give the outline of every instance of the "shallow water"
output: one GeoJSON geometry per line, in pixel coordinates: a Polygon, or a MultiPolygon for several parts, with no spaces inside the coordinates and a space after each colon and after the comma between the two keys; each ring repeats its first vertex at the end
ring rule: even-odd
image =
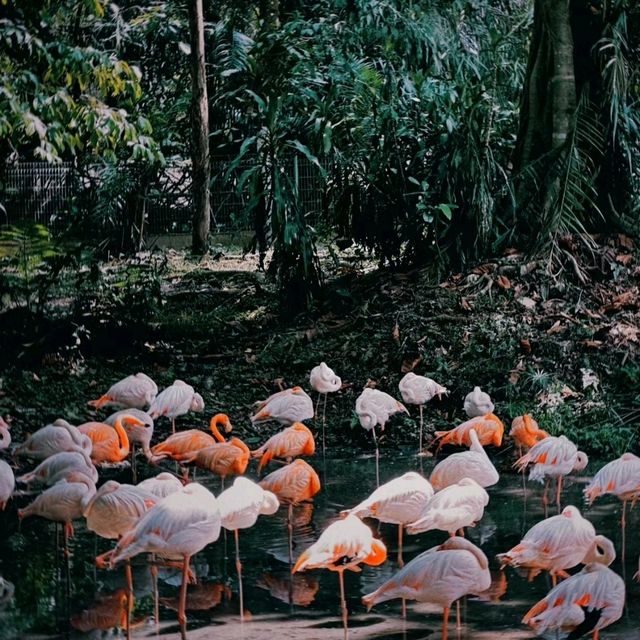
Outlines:
{"type": "MultiPolygon", "coordinates": [[[[342,638],[337,574],[317,569],[290,578],[285,507],[273,517],[261,517],[253,529],[241,531],[240,544],[244,578],[245,624],[239,622],[233,537],[222,538],[197,556],[194,562],[200,585],[188,589],[188,636],[189,640],[251,638],[342,638]]],[[[15,585],[15,595],[3,598],[0,584],[0,638],[31,637],[100,637],[102,632],[90,628],[109,629],[118,623],[124,576],[122,571],[96,571],[93,558],[113,545],[94,536],[78,521],[67,575],[67,565],[57,543],[55,526],[39,519],[28,519],[18,529],[16,509],[31,499],[25,496],[12,502],[0,519],[0,575],[15,585]]],[[[501,578],[494,556],[516,544],[527,529],[543,518],[540,485],[529,483],[524,489],[521,476],[505,471],[498,486],[489,488],[490,502],[479,525],[467,535],[486,552],[495,573],[495,593],[507,588],[499,600],[465,599],[462,605],[462,628],[457,635],[453,615],[449,626],[450,638],[531,638],[534,634],[519,622],[529,607],[546,594],[551,584],[544,574],[530,582],[509,568],[501,578]]],[[[359,599],[396,571],[397,526],[381,525],[378,532],[389,548],[388,562],[379,567],[363,567],[362,573],[345,573],[351,638],[396,639],[441,638],[441,613],[437,608],[410,602],[406,621],[401,618],[399,600],[379,605],[367,614],[359,599]]],[[[374,456],[343,453],[341,457],[311,460],[323,480],[323,489],[312,504],[295,508],[294,560],[342,510],[356,504],[373,490],[376,481],[374,456]]],[[[611,567],[626,578],[628,604],[622,619],[604,631],[605,638],[640,638],[640,586],[632,580],[639,559],[638,514],[634,509],[627,520],[626,563],[618,558],[611,567]]],[[[135,609],[133,637],[155,637],[151,575],[143,557],[134,562],[135,609]]],[[[176,616],[179,573],[161,569],[159,585],[161,599],[159,633],[162,638],[179,637],[176,616]]],[[[380,471],[381,483],[412,469],[429,473],[437,460],[416,458],[414,450],[382,450],[380,471]]],[[[609,536],[620,551],[620,501],[607,496],[585,512],[599,533],[609,536]]],[[[444,532],[431,532],[415,536],[404,535],[404,561],[445,540],[444,532]]],[[[581,493],[588,476],[570,478],[563,495],[563,503],[583,507],[581,493]]],[[[218,494],[220,481],[199,471],[198,480],[218,494]]],[[[491,453],[499,464],[509,469],[511,450],[491,453]]],[[[106,472],[107,476],[126,482],[130,481],[130,469],[106,472]]],[[[591,474],[601,465],[591,462],[587,470],[591,474]]],[[[548,515],[557,513],[553,505],[548,515]]]]}

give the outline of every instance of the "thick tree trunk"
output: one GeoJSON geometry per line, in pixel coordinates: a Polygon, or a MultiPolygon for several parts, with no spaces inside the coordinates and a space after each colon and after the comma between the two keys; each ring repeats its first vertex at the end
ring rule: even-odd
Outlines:
{"type": "Polygon", "coordinates": [[[534,11],[534,32],[530,49],[526,84],[521,108],[520,127],[514,161],[515,170],[519,170],[564,143],[571,129],[573,115],[576,105],[576,91],[570,6],[566,0],[536,0],[534,11]]]}
{"type": "Polygon", "coordinates": [[[210,172],[208,103],[206,77],[203,9],[202,0],[189,0],[189,20],[191,43],[192,85],[192,169],[193,219],[192,249],[194,253],[203,254],[207,249],[210,230],[210,194],[209,190],[210,172]]]}

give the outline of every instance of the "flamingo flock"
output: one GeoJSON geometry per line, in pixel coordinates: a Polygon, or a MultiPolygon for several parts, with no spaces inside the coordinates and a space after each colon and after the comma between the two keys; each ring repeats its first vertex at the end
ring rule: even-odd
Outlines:
{"type": "MultiPolygon", "coordinates": [[[[134,594],[130,559],[148,553],[153,567],[164,566],[180,568],[181,586],[175,607],[182,634],[186,638],[187,593],[195,578],[190,560],[209,545],[217,544],[222,530],[233,532],[241,623],[246,623],[239,533],[286,506],[290,572],[289,599],[296,583],[306,590],[298,599],[309,604],[317,590],[307,593],[311,582],[299,579],[297,573],[325,568],[338,574],[341,616],[346,639],[349,631],[344,572],[391,563],[387,546],[367,522],[371,519],[397,526],[397,570],[361,599],[367,610],[393,599],[401,599],[403,617],[409,600],[432,604],[442,610],[442,638],[447,638],[450,609],[456,604],[456,621],[460,627],[460,599],[470,595],[490,600],[492,590],[506,591],[505,567],[524,573],[530,581],[547,571],[553,585],[547,596],[528,610],[521,621],[539,635],[560,633],[573,639],[590,632],[596,640],[601,630],[621,618],[626,596],[625,580],[610,568],[617,555],[613,541],[600,534],[575,504],[562,507],[563,479],[585,470],[589,459],[566,437],[547,434],[529,414],[516,417],[507,436],[519,451],[512,467],[545,486],[541,495],[546,517],[532,526],[516,545],[495,557],[500,573],[494,590],[490,559],[464,532],[481,521],[491,496],[487,490],[499,481],[499,473],[484,447],[502,448],[506,432],[489,395],[476,386],[464,399],[463,408],[468,419],[448,430],[436,431],[428,448],[465,447],[436,462],[429,477],[412,470],[379,485],[379,436],[394,414],[410,414],[406,406],[391,394],[367,385],[356,400],[354,411],[361,426],[373,436],[376,460],[375,486],[370,496],[353,506],[344,505],[312,544],[294,557],[293,506],[311,502],[322,489],[321,477],[305,459],[316,455],[315,431],[320,425],[324,455],[327,394],[340,391],[343,381],[324,361],[310,372],[309,386],[318,393],[316,404],[301,386],[284,389],[257,403],[250,420],[254,427],[273,421],[284,427],[253,450],[234,434],[229,418],[220,412],[209,419],[209,433],[199,427],[181,431],[176,419],[190,412],[201,413],[206,409],[201,394],[179,379],[159,393],[156,383],[141,372],[118,381],[89,405],[97,411],[110,406],[119,410],[102,421],[95,420],[75,426],[63,419],[54,420],[12,447],[10,425],[0,417],[0,453],[13,453],[13,465],[0,458],[0,510],[26,493],[40,492],[16,512],[20,521],[35,515],[63,525],[65,557],[69,557],[74,522],[84,519],[86,528],[115,546],[95,559],[102,570],[124,566],[127,587],[112,597],[114,626],[124,626],[130,636],[134,594]],[[404,563],[403,537],[431,531],[443,540],[404,563]],[[133,485],[103,478],[110,468],[121,469],[131,455],[133,485]],[[161,471],[137,484],[134,444],[140,445],[148,469],[161,471]],[[220,477],[220,494],[189,478],[189,468],[220,477]],[[173,434],[152,445],[155,419],[169,418],[173,434]],[[252,459],[258,459],[258,477],[268,466],[277,467],[256,482],[245,476],[252,459]],[[550,481],[555,480],[557,514],[547,517],[550,481]],[[25,461],[33,468],[15,477],[16,460],[25,461]],[[236,476],[230,487],[223,488],[227,476],[236,476]],[[324,398],[322,417],[317,414],[324,398]]],[[[586,507],[608,493],[622,501],[622,558],[624,554],[627,506],[640,497],[640,458],[627,452],[598,471],[583,490],[586,507]]],[[[423,448],[424,408],[432,399],[448,393],[447,388],[424,376],[408,373],[398,384],[402,401],[419,409],[418,456],[432,455],[423,448]]],[[[272,575],[264,588],[285,589],[272,575]]]]}

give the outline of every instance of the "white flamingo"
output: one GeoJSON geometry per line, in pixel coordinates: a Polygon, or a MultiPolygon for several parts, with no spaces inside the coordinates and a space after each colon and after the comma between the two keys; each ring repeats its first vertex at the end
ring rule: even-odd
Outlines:
{"type": "Polygon", "coordinates": [[[169,418],[172,422],[172,432],[175,433],[175,422],[176,418],[189,412],[197,412],[199,413],[204,411],[204,401],[201,395],[195,391],[193,387],[180,380],[175,380],[171,385],[159,393],[148,409],[149,416],[153,419],[163,416],[169,418]]]}
{"type": "Polygon", "coordinates": [[[218,504],[220,512],[222,527],[234,532],[236,559],[236,567],[238,578],[241,621],[244,621],[244,605],[242,579],[242,567],[240,559],[239,542],[239,530],[253,527],[259,515],[272,515],[279,509],[279,499],[270,491],[265,490],[257,484],[245,477],[237,477],[232,486],[222,492],[218,497],[218,504]]]}
{"type": "Polygon", "coordinates": [[[356,400],[355,406],[355,410],[361,425],[365,430],[372,432],[374,442],[376,451],[376,486],[379,486],[379,451],[375,428],[378,425],[383,432],[387,422],[392,415],[399,412],[409,413],[405,406],[388,394],[379,390],[366,387],[356,400]]]}
{"type": "Polygon", "coordinates": [[[324,400],[322,413],[323,445],[323,456],[326,452],[325,439],[326,407],[328,393],[332,393],[338,391],[342,385],[341,379],[325,362],[321,362],[320,364],[312,369],[310,373],[310,385],[318,394],[318,398],[315,409],[315,415],[317,416],[321,397],[323,396],[324,400]]]}
{"type": "Polygon", "coordinates": [[[419,445],[419,454],[422,454],[423,432],[423,409],[425,404],[432,400],[435,396],[439,397],[444,394],[448,394],[448,390],[431,379],[424,376],[419,376],[412,372],[408,372],[399,382],[399,387],[403,400],[407,404],[418,405],[420,418],[419,445]]]}
{"type": "Polygon", "coordinates": [[[106,405],[111,405],[130,408],[136,408],[141,409],[151,404],[154,400],[158,392],[158,388],[156,384],[150,377],[143,373],[139,373],[129,376],[112,385],[106,393],[96,400],[88,402],[96,409],[106,405]]]}

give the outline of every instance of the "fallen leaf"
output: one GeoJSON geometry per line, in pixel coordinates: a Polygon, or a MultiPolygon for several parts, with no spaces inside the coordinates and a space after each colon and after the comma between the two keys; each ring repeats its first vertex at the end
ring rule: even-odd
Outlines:
{"type": "Polygon", "coordinates": [[[402,363],[401,369],[401,373],[405,374],[414,370],[417,365],[422,361],[422,357],[420,356],[414,358],[405,358],[402,363]]]}
{"type": "Polygon", "coordinates": [[[621,246],[631,250],[634,248],[634,240],[629,237],[623,234],[618,234],[618,242],[621,246]]]}
{"type": "Polygon", "coordinates": [[[615,259],[618,263],[624,265],[622,266],[627,266],[633,262],[633,255],[631,254],[618,254],[615,259]]]}
{"type": "Polygon", "coordinates": [[[521,339],[520,342],[520,346],[525,354],[530,354],[532,349],[531,344],[529,339],[521,339]]]}
{"type": "Polygon", "coordinates": [[[600,340],[596,340],[586,339],[581,342],[581,344],[582,344],[589,348],[599,348],[602,346],[603,342],[600,340]]]}
{"type": "Polygon", "coordinates": [[[640,330],[635,326],[623,323],[617,323],[610,329],[609,334],[617,344],[625,344],[629,342],[637,343],[640,330]]]}
{"type": "Polygon", "coordinates": [[[509,279],[505,276],[500,274],[496,280],[497,285],[503,289],[510,289],[511,287],[511,283],[509,279]]]}
{"type": "Polygon", "coordinates": [[[550,335],[560,333],[566,329],[566,327],[558,320],[545,332],[550,335]]]}
{"type": "Polygon", "coordinates": [[[396,322],[393,328],[392,333],[392,338],[395,342],[399,342],[400,340],[400,331],[398,323],[396,322]]]}
{"type": "Polygon", "coordinates": [[[528,309],[533,309],[537,305],[536,301],[529,297],[525,296],[517,300],[523,306],[528,309]]]}
{"type": "Polygon", "coordinates": [[[462,297],[460,300],[459,305],[463,311],[471,311],[473,310],[473,306],[471,302],[466,298],[462,297]]]}

